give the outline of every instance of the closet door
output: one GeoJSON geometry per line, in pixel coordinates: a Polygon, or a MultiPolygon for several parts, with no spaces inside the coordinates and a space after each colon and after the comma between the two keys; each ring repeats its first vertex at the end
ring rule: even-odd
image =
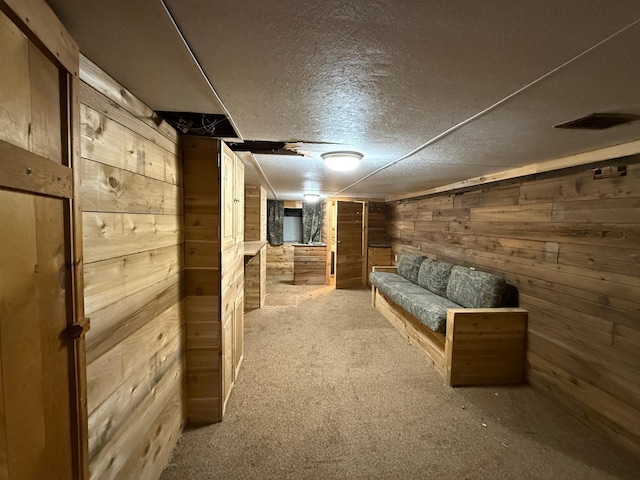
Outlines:
{"type": "Polygon", "coordinates": [[[235,210],[234,214],[235,230],[235,243],[238,244],[244,242],[244,230],[245,226],[244,217],[245,204],[244,193],[244,164],[236,155],[234,172],[235,178],[234,184],[235,190],[235,210]]]}
{"type": "Polygon", "coordinates": [[[336,288],[347,288],[360,287],[364,284],[363,279],[363,215],[364,207],[363,203],[355,202],[337,201],[336,237],[336,256],[335,279],[336,288]]]}
{"type": "Polygon", "coordinates": [[[220,142],[221,147],[220,152],[221,186],[221,236],[222,252],[236,243],[235,233],[236,227],[235,222],[236,201],[234,185],[235,181],[235,155],[224,142],[220,142]]]}
{"type": "Polygon", "coordinates": [[[75,93],[78,56],[77,49],[45,2],[0,1],[0,56],[4,64],[0,72],[0,230],[2,234],[0,241],[0,478],[9,480],[38,479],[64,480],[86,478],[86,403],[84,375],[84,332],[87,327],[83,319],[82,293],[80,256],[81,234],[74,226],[80,224],[75,212],[72,163],[79,118],[75,93]],[[37,45],[46,45],[57,50],[54,56],[37,45]]]}

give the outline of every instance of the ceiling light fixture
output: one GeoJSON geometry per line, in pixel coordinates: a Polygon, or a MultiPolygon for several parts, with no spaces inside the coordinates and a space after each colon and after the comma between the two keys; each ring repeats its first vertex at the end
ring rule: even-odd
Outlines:
{"type": "Polygon", "coordinates": [[[303,195],[306,202],[312,203],[316,203],[319,199],[319,195],[317,194],[305,194],[303,195]]]}
{"type": "Polygon", "coordinates": [[[358,152],[342,151],[338,152],[330,152],[322,153],[321,155],[324,160],[327,167],[336,171],[348,171],[356,168],[364,155],[358,152]]]}

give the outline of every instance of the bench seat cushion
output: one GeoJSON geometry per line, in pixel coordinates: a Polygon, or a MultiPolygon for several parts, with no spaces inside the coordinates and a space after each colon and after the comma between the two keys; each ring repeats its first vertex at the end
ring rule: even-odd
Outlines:
{"type": "Polygon", "coordinates": [[[477,271],[466,267],[458,266],[453,266],[446,292],[446,296],[451,300],[467,308],[493,308],[501,306],[503,296],[506,286],[506,282],[504,278],[493,274],[477,271]]]}
{"type": "Polygon", "coordinates": [[[434,294],[414,284],[397,274],[384,272],[371,272],[370,277],[370,282],[391,300],[417,319],[432,331],[444,334],[446,325],[447,309],[461,306],[446,298],[434,294]]]}
{"type": "Polygon", "coordinates": [[[422,263],[426,258],[426,257],[417,254],[405,252],[400,255],[400,257],[397,268],[397,273],[401,276],[415,284],[417,284],[419,270],[422,263]]]}

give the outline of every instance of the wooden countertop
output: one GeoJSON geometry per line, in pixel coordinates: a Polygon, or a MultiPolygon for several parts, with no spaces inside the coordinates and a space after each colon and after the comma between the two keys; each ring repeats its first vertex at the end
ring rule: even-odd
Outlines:
{"type": "Polygon", "coordinates": [[[258,254],[258,252],[269,242],[263,241],[250,241],[248,242],[244,242],[244,256],[254,256],[258,254]]]}

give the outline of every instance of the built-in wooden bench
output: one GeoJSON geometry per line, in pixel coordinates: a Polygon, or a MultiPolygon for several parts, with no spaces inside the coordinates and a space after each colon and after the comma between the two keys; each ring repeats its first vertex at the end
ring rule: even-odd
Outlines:
{"type": "MultiPolygon", "coordinates": [[[[415,343],[427,354],[436,369],[443,377],[448,386],[515,384],[524,382],[524,371],[527,323],[527,311],[519,308],[451,308],[447,309],[446,335],[432,331],[401,307],[388,298],[374,286],[372,286],[372,303],[402,334],[415,343]]],[[[396,266],[376,267],[372,271],[396,272],[396,266]]]]}

